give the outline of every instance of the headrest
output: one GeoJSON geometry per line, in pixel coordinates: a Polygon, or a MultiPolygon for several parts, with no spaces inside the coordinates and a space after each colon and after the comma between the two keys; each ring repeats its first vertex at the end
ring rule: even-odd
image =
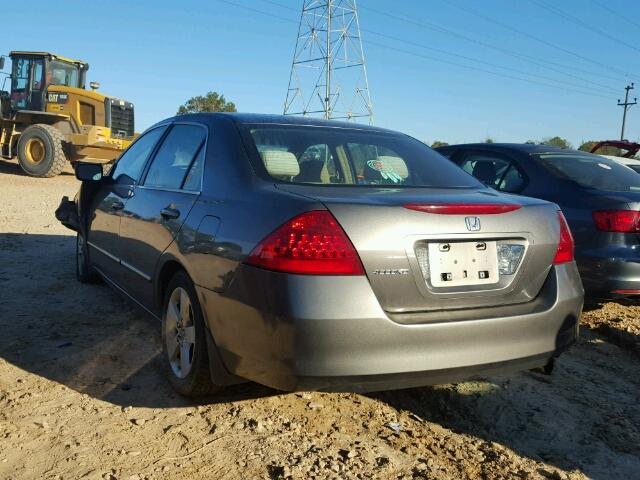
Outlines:
{"type": "Polygon", "coordinates": [[[290,152],[279,150],[261,150],[260,154],[266,169],[269,174],[274,177],[296,177],[300,172],[300,168],[296,156],[290,152]]]}
{"type": "Polygon", "coordinates": [[[493,163],[488,161],[478,161],[473,168],[472,175],[478,179],[483,182],[494,182],[496,179],[496,169],[493,163]]]}

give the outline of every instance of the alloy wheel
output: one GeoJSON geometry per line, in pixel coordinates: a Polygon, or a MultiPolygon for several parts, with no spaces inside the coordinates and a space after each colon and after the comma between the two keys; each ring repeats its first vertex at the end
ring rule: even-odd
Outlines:
{"type": "Polygon", "coordinates": [[[195,326],[193,312],[193,308],[187,291],[181,287],[177,287],[171,294],[167,303],[165,315],[165,335],[166,349],[172,371],[179,378],[184,378],[188,375],[192,368],[193,364],[195,344],[195,326]]]}

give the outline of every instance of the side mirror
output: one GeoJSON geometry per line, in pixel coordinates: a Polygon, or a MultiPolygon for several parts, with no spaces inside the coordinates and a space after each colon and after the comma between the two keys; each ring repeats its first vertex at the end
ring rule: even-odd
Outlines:
{"type": "Polygon", "coordinates": [[[78,162],[75,167],[75,175],[78,180],[83,181],[92,181],[96,182],[102,180],[103,176],[103,169],[101,164],[89,163],[82,163],[78,162]]]}
{"type": "Polygon", "coordinates": [[[5,58],[4,56],[0,56],[0,70],[3,70],[5,65],[5,58]]]}

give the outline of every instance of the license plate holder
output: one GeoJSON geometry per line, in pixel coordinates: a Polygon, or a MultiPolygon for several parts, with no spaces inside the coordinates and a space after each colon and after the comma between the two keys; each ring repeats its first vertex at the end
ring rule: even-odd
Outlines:
{"type": "Polygon", "coordinates": [[[498,271],[497,247],[495,241],[476,241],[472,242],[428,242],[428,251],[430,283],[436,288],[481,285],[499,282],[498,271]]]}

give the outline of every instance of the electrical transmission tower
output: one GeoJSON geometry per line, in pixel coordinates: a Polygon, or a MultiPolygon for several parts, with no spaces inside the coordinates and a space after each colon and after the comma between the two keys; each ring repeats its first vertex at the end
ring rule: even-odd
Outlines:
{"type": "Polygon", "coordinates": [[[356,5],[356,0],[303,0],[303,4],[298,33],[284,109],[284,115],[322,116],[327,119],[349,119],[367,118],[369,123],[373,123],[373,112],[369,89],[356,5]]]}
{"type": "Polygon", "coordinates": [[[634,98],[634,102],[629,102],[629,91],[634,89],[634,83],[630,83],[632,84],[625,86],[625,99],[624,103],[618,99],[617,105],[623,107],[623,116],[621,134],[621,141],[624,140],[624,136],[626,120],[627,112],[630,107],[637,104],[637,98],[634,98]]]}

